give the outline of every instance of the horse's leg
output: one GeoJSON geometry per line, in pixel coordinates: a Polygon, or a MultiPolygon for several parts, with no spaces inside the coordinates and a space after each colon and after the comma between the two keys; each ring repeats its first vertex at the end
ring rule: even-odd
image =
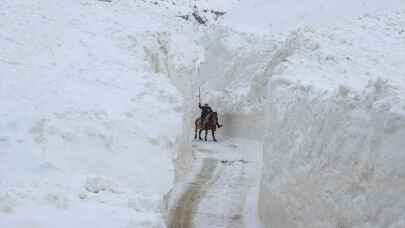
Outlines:
{"type": "Polygon", "coordinates": [[[215,142],[217,142],[216,138],[215,137],[215,131],[213,130],[211,130],[214,143],[215,142]]]}
{"type": "Polygon", "coordinates": [[[204,129],[200,129],[199,132],[199,140],[202,140],[201,134],[203,130],[204,129]]]}
{"type": "Polygon", "coordinates": [[[207,141],[207,138],[208,130],[209,129],[205,130],[205,141],[207,141]]]}
{"type": "Polygon", "coordinates": [[[197,123],[195,123],[195,134],[194,139],[197,139],[197,129],[198,131],[197,127],[197,123]]]}

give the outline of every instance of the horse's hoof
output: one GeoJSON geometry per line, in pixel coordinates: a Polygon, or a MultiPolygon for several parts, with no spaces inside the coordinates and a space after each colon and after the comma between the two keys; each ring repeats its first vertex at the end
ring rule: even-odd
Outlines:
{"type": "Polygon", "coordinates": [[[214,139],[213,141],[216,142],[218,141],[214,139]]]}

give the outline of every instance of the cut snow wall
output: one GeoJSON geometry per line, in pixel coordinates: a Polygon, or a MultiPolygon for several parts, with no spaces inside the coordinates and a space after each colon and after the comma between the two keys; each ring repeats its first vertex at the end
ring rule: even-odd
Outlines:
{"type": "Polygon", "coordinates": [[[260,216],[267,227],[280,228],[296,228],[300,227],[323,228],[349,227],[364,228],[394,228],[405,227],[404,209],[405,205],[405,162],[405,116],[395,112],[395,108],[383,100],[389,97],[394,97],[390,87],[381,80],[369,85],[362,95],[353,95],[342,89],[332,95],[320,94],[307,87],[274,83],[270,91],[267,113],[269,122],[264,148],[264,164],[259,205],[260,216]]]}
{"type": "Polygon", "coordinates": [[[266,131],[265,124],[264,126],[265,120],[265,116],[263,112],[259,113],[251,114],[225,114],[222,116],[222,120],[221,124],[223,124],[225,128],[221,128],[218,132],[219,132],[218,136],[231,137],[244,138],[254,140],[258,140],[260,141],[264,140],[264,135],[266,131]]]}
{"type": "Polygon", "coordinates": [[[188,174],[191,169],[191,155],[192,119],[190,114],[193,108],[190,104],[190,98],[194,96],[191,83],[195,73],[194,64],[190,63],[192,58],[183,53],[194,54],[192,49],[193,45],[188,44],[187,42],[192,40],[185,39],[179,35],[168,32],[152,32],[144,34],[147,38],[148,42],[144,44],[143,48],[145,55],[145,59],[149,64],[155,73],[163,74],[169,77],[172,82],[183,97],[183,101],[181,111],[183,116],[182,119],[182,125],[178,126],[180,129],[174,144],[175,148],[173,158],[175,166],[175,184],[181,180],[188,174]],[[188,56],[189,60],[180,59],[184,55],[188,56]],[[191,47],[190,50],[182,50],[191,47]],[[176,43],[178,42],[183,42],[180,44],[176,43]]]}
{"type": "Polygon", "coordinates": [[[196,74],[195,64],[192,62],[197,51],[192,49],[196,47],[189,43],[191,39],[186,38],[179,34],[175,34],[168,32],[161,33],[157,32],[153,33],[145,34],[148,38],[148,42],[144,47],[145,59],[150,65],[154,69],[155,73],[165,74],[181,94],[183,99],[181,109],[177,110],[182,113],[182,122],[176,127],[178,131],[174,145],[174,153],[172,157],[172,161],[174,165],[175,178],[170,191],[166,193],[162,201],[161,210],[165,220],[169,221],[169,209],[173,207],[178,196],[177,190],[186,177],[190,174],[192,166],[192,148],[193,126],[193,114],[196,108],[191,100],[195,95],[195,91],[193,87],[193,80],[196,74]]]}
{"type": "Polygon", "coordinates": [[[368,15],[335,27],[302,29],[296,33],[304,35],[298,41],[298,49],[275,67],[268,85],[266,116],[268,123],[263,153],[263,169],[259,207],[260,216],[267,227],[278,228],[298,228],[302,227],[321,228],[349,227],[362,228],[394,228],[405,227],[405,201],[403,197],[405,193],[405,167],[403,161],[405,157],[405,133],[404,76],[405,68],[398,62],[404,58],[404,35],[402,31],[405,19],[403,12],[394,12],[368,15]]]}

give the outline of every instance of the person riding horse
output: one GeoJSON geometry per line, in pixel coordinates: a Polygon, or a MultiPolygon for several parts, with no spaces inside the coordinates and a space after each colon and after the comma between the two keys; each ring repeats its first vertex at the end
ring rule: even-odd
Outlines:
{"type": "Polygon", "coordinates": [[[207,137],[208,131],[211,131],[213,140],[214,142],[218,142],[217,141],[215,137],[215,132],[217,127],[219,128],[223,126],[218,123],[218,116],[217,112],[215,112],[207,105],[209,104],[205,104],[202,107],[200,102],[199,104],[199,108],[203,111],[201,113],[201,117],[197,118],[194,123],[195,123],[195,131],[194,138],[197,139],[197,137],[201,140],[203,140],[201,136],[201,132],[205,131],[205,135],[204,140],[207,141],[207,137]]]}
{"type": "MultiPolygon", "coordinates": [[[[207,116],[210,113],[214,111],[212,109],[206,102],[203,107],[200,102],[199,104],[199,108],[203,111],[201,111],[201,120],[204,120],[207,116]]],[[[222,125],[220,125],[217,121],[216,124],[219,129],[220,127],[221,129],[222,125]]]]}

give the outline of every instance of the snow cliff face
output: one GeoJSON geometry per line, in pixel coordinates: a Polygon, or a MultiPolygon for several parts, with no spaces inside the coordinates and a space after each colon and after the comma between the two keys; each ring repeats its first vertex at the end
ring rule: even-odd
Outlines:
{"type": "Polygon", "coordinates": [[[327,96],[319,94],[304,86],[294,85],[287,86],[279,85],[272,87],[269,104],[269,126],[264,148],[264,164],[260,202],[260,215],[265,223],[275,227],[400,227],[404,226],[403,209],[404,201],[400,200],[405,191],[402,186],[404,182],[404,167],[401,161],[405,154],[403,152],[405,128],[405,117],[389,110],[389,105],[381,100],[393,91],[380,80],[371,84],[364,93],[364,97],[353,98],[342,92],[327,96]]]}
{"type": "Polygon", "coordinates": [[[404,81],[405,69],[400,62],[405,58],[403,41],[405,37],[403,32],[405,15],[403,11],[394,13],[368,15],[360,18],[356,21],[339,26],[298,31],[297,49],[274,69],[268,86],[267,105],[268,125],[263,157],[264,163],[259,210],[263,222],[269,227],[388,227],[393,228],[405,226],[404,207],[404,177],[405,167],[402,161],[404,157],[405,117],[404,81]]]}

